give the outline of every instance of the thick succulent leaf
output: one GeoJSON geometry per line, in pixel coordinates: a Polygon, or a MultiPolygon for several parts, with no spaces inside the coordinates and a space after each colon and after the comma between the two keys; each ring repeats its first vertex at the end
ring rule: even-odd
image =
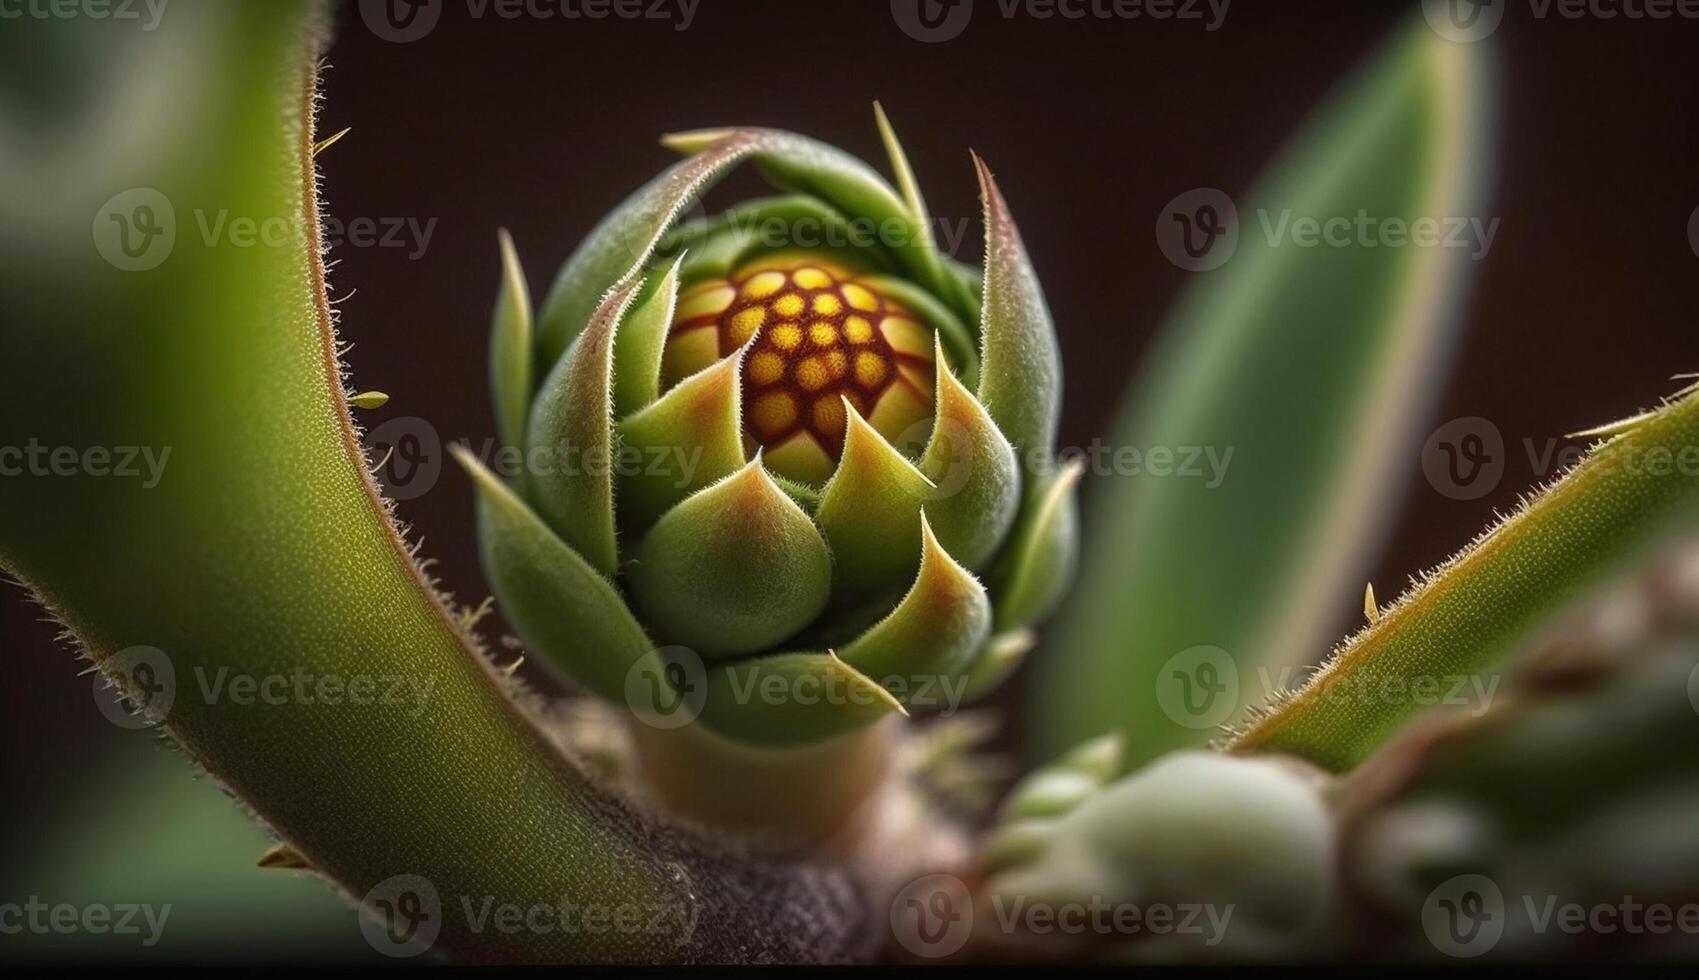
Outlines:
{"type": "Polygon", "coordinates": [[[725,358],[678,383],[658,401],[619,423],[623,459],[620,482],[619,519],[627,527],[646,527],[681,500],[744,467],[745,459],[740,417],[740,355],[725,358]]]}
{"type": "Polygon", "coordinates": [[[1689,458],[1699,440],[1699,396],[1689,394],[1602,443],[1565,476],[1423,580],[1346,643],[1299,691],[1282,698],[1231,740],[1230,749],[1243,753],[1275,752],[1300,756],[1335,771],[1351,767],[1379,746],[1431,698],[1364,696],[1363,692],[1420,690],[1448,679],[1481,680],[1503,673],[1506,659],[1547,620],[1597,582],[1640,557],[1649,540],[1677,525],[1686,534],[1699,524],[1699,482],[1675,460],[1689,458]]]}
{"type": "Polygon", "coordinates": [[[711,278],[724,278],[763,252],[799,248],[824,251],[849,269],[864,271],[892,271],[896,263],[877,248],[877,238],[863,226],[852,224],[843,214],[821,200],[807,195],[786,195],[746,201],[720,215],[687,222],[668,235],[656,251],[665,255],[689,249],[681,269],[681,282],[692,283],[711,278]]]}
{"type": "Polygon", "coordinates": [[[1047,454],[1053,449],[1058,421],[1062,381],[1059,351],[1048,306],[1010,211],[984,162],[974,155],[983,200],[986,240],[983,300],[980,325],[982,353],[978,396],[1017,451],[1029,472],[1038,468],[1031,464],[1032,453],[1047,454]]]}
{"type": "Polygon", "coordinates": [[[1017,670],[1037,643],[1037,634],[1028,628],[993,634],[974,661],[968,672],[963,696],[964,704],[976,701],[995,690],[1017,670]]]}
{"type": "Polygon", "coordinates": [[[679,289],[679,260],[675,260],[664,268],[651,273],[635,296],[628,311],[620,321],[614,340],[613,363],[613,418],[622,419],[653,403],[659,396],[660,375],[663,351],[672,322],[679,289]]]}
{"type": "Polygon", "coordinates": [[[1264,230],[1290,216],[1325,218],[1367,214],[1401,221],[1482,214],[1480,188],[1489,169],[1491,130],[1484,124],[1493,89],[1485,47],[1440,40],[1418,18],[1391,41],[1293,141],[1237,207],[1244,230],[1227,265],[1201,275],[1176,308],[1113,433],[1112,445],[1200,452],[1197,478],[1119,480],[1102,488],[1076,599],[1056,626],[1035,687],[1035,746],[1043,752],[1118,725],[1128,733],[1134,762],[1208,738],[1209,725],[1183,726],[1158,708],[1159,672],[1171,657],[1202,644],[1228,652],[1242,681],[1316,658],[1328,645],[1327,633],[1360,595],[1364,554],[1377,541],[1393,491],[1416,455],[1409,441],[1430,402],[1438,358],[1450,347],[1471,263],[1469,248],[1376,247],[1374,242],[1303,249],[1264,230]]]}
{"type": "Polygon", "coordinates": [[[890,690],[892,694],[910,706],[955,707],[946,699],[959,699],[966,670],[990,632],[990,604],[980,583],[945,550],[923,514],[920,571],[910,591],[890,614],[841,651],[842,660],[890,690]]]}
{"type": "Polygon", "coordinates": [[[615,333],[637,288],[634,284],[611,292],[565,355],[556,364],[532,408],[527,447],[543,461],[529,472],[528,497],[563,540],[604,575],[614,575],[619,562],[614,507],[615,448],[613,442],[611,388],[614,365],[615,333]]]}
{"type": "Polygon", "coordinates": [[[846,402],[847,425],[844,452],[837,469],[823,489],[815,517],[833,549],[836,590],[850,594],[873,594],[898,587],[913,571],[922,536],[921,508],[927,508],[943,546],[970,568],[977,568],[992,556],[1013,522],[1019,500],[1020,477],[1013,450],[978,401],[957,380],[941,356],[936,363],[935,427],[918,466],[906,458],[846,402]]]}
{"type": "Polygon", "coordinates": [[[880,244],[893,254],[907,274],[942,296],[951,296],[924,223],[917,224],[901,196],[873,169],[862,161],[828,144],[790,132],[758,128],[721,128],[667,135],[662,142],[680,152],[695,153],[742,142],[752,147],[754,161],[772,184],[782,190],[808,193],[829,203],[846,215],[871,222],[880,232],[880,244]]]}
{"type": "Polygon", "coordinates": [[[1050,614],[1072,584],[1078,548],[1077,486],[1084,469],[1084,462],[1074,459],[1057,471],[1035,477],[1023,503],[1020,519],[1006,549],[1000,554],[991,576],[997,628],[1000,632],[1034,624],[1050,614]]]}
{"type": "Polygon", "coordinates": [[[696,494],[665,514],[644,538],[627,573],[634,604],[665,641],[689,647],[708,659],[768,649],[806,626],[825,607],[831,589],[831,554],[809,516],[772,481],[757,458],[737,473],[696,494]]]}
{"type": "Polygon", "coordinates": [[[861,728],[895,712],[907,714],[900,702],[883,688],[832,653],[793,652],[765,656],[711,668],[707,672],[706,693],[696,720],[717,734],[742,743],[767,747],[789,747],[815,742],[861,728]]]}
{"type": "Polygon", "coordinates": [[[501,282],[493,315],[490,348],[490,376],[498,434],[503,444],[523,447],[533,388],[533,333],[532,310],[527,284],[511,237],[504,228],[498,235],[502,269],[501,282]]]}
{"type": "Polygon", "coordinates": [[[913,575],[920,548],[921,505],[935,489],[917,467],[892,446],[846,401],[847,426],[843,452],[838,468],[823,489],[815,518],[832,549],[835,592],[851,594],[873,594],[898,588],[913,575]]]}
{"type": "Polygon", "coordinates": [[[968,567],[978,569],[992,556],[1013,524],[1021,496],[1021,476],[1013,448],[972,393],[955,377],[944,356],[940,339],[935,350],[936,370],[934,428],[918,467],[932,485],[925,504],[931,524],[952,555],[968,567]]]}
{"type": "Polygon", "coordinates": [[[485,575],[499,600],[502,614],[531,653],[588,691],[617,702],[623,699],[629,670],[652,651],[653,646],[609,580],[560,540],[516,494],[463,447],[454,447],[454,457],[473,479],[478,497],[479,538],[485,575]]]}
{"type": "Polygon", "coordinates": [[[670,167],[631,195],[601,221],[571,255],[558,274],[543,307],[538,330],[537,363],[550,368],[583,330],[609,290],[632,285],[644,270],[655,247],[682,211],[691,205],[729,169],[750,152],[751,140],[733,137],[670,167]]]}

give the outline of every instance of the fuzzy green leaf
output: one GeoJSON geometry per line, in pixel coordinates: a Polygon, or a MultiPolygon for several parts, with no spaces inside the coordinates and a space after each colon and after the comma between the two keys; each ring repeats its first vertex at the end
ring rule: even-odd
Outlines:
{"type": "Polygon", "coordinates": [[[1411,691],[1452,678],[1478,678],[1502,671],[1506,659],[1541,624],[1591,585],[1639,557],[1651,537],[1677,523],[1687,530],[1699,523],[1699,479],[1680,461],[1693,458],[1699,446],[1699,397],[1691,394],[1654,412],[1596,448],[1571,471],[1402,596],[1372,624],[1343,644],[1323,671],[1236,736],[1230,746],[1236,752],[1277,752],[1298,755],[1333,770],[1349,768],[1381,744],[1423,705],[1421,697],[1364,696],[1387,690],[1411,691]]]}
{"type": "Polygon", "coordinates": [[[987,166],[977,155],[973,157],[983,197],[985,229],[985,280],[980,332],[983,351],[978,396],[1015,448],[1028,472],[1036,470],[1031,462],[1033,454],[1047,454],[1053,450],[1060,405],[1062,377],[1060,356],[1048,306],[1013,218],[987,166]]]}
{"type": "Polygon", "coordinates": [[[621,465],[619,519],[626,527],[645,527],[683,499],[743,467],[745,462],[740,416],[740,356],[724,358],[674,386],[660,400],[618,424],[625,458],[621,465]]]}
{"type": "Polygon", "coordinates": [[[980,568],[991,558],[1014,522],[1021,495],[1021,476],[1014,450],[979,401],[956,378],[944,356],[941,338],[935,346],[935,408],[932,433],[918,467],[931,484],[925,503],[931,524],[948,551],[970,569],[980,568]]]}
{"type": "Polygon", "coordinates": [[[765,747],[793,747],[823,740],[862,728],[895,712],[905,713],[900,703],[881,686],[831,653],[798,652],[769,655],[709,669],[706,693],[697,720],[711,730],[734,741],[765,747]]]}
{"type": "Polygon", "coordinates": [[[456,446],[454,457],[473,479],[479,499],[479,536],[485,573],[493,590],[501,597],[501,612],[530,651],[589,691],[616,702],[625,697],[624,687],[630,669],[652,651],[652,645],[611,583],[554,534],[512,490],[465,449],[456,446]]]}
{"type": "Polygon", "coordinates": [[[1077,486],[1084,469],[1083,462],[1075,460],[1053,473],[1035,476],[1009,544],[1000,555],[991,576],[998,631],[1013,630],[1039,622],[1053,611],[1073,582],[1078,546],[1077,486]]]}
{"type": "Polygon", "coordinates": [[[542,462],[529,473],[529,499],[566,543],[605,576],[615,575],[619,561],[614,508],[615,447],[613,442],[611,388],[614,365],[615,334],[637,287],[628,285],[610,294],[543,384],[532,410],[528,438],[529,455],[536,455],[542,462]]]}
{"type": "Polygon", "coordinates": [[[771,647],[806,626],[825,606],[831,588],[831,554],[808,516],[768,477],[758,458],[735,474],[693,496],[665,514],[643,539],[627,575],[635,605],[666,641],[687,646],[709,659],[748,653],[771,647]]]}
{"type": "Polygon", "coordinates": [[[613,411],[615,419],[622,419],[653,403],[658,397],[663,350],[671,326],[679,288],[679,260],[651,274],[634,298],[630,309],[620,322],[614,341],[613,392],[613,411]]]}
{"type": "Polygon", "coordinates": [[[990,607],[982,585],[947,552],[922,514],[922,542],[919,574],[906,596],[890,614],[841,651],[843,660],[885,687],[906,704],[917,704],[916,697],[944,699],[960,688],[961,678],[990,631],[990,607]]]}

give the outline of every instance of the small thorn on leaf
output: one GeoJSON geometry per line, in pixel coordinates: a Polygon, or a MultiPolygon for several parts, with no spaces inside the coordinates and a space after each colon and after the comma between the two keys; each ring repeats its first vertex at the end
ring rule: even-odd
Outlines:
{"type": "Polygon", "coordinates": [[[1570,439],[1593,438],[1602,438],[1621,434],[1651,419],[1656,415],[1656,411],[1648,411],[1609,423],[1580,431],[1566,434],[1563,438],[1570,439]]]}
{"type": "Polygon", "coordinates": [[[356,407],[367,410],[380,408],[389,401],[389,397],[386,393],[379,391],[367,391],[352,396],[349,400],[356,407]]]}
{"type": "Polygon", "coordinates": [[[257,861],[257,866],[262,868],[300,870],[314,870],[312,865],[297,850],[286,844],[277,844],[266,850],[257,861]]]}
{"type": "Polygon", "coordinates": [[[343,129],[332,135],[315,143],[312,152],[315,157],[320,153],[334,144],[346,135],[351,129],[351,127],[344,127],[343,129]]]}
{"type": "Polygon", "coordinates": [[[509,665],[502,669],[503,675],[511,679],[525,661],[525,655],[520,655],[509,665]]]}
{"type": "Polygon", "coordinates": [[[1364,603],[1364,612],[1368,622],[1372,625],[1378,622],[1379,613],[1372,582],[1365,584],[1364,603]]]}

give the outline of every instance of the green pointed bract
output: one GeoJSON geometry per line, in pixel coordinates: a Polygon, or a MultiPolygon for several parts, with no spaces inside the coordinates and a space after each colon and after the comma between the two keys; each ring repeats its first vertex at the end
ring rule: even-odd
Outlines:
{"type": "Polygon", "coordinates": [[[739,470],[745,463],[740,417],[739,356],[725,358],[678,383],[660,400],[618,424],[626,457],[635,464],[621,469],[619,519],[628,527],[644,527],[692,494],[739,470]]]}
{"type": "Polygon", "coordinates": [[[922,514],[922,542],[919,573],[907,594],[892,612],[841,651],[842,660],[878,682],[904,702],[921,707],[956,707],[945,699],[959,697],[966,671],[989,633],[991,617],[989,602],[980,583],[949,555],[922,514]]]}
{"type": "Polygon", "coordinates": [[[1052,450],[1058,421],[1061,389],[1060,358],[1048,306],[1011,214],[986,165],[977,155],[973,157],[983,196],[986,241],[985,246],[984,296],[981,312],[982,361],[978,397],[1016,449],[1029,472],[1034,470],[1031,453],[1047,454],[1052,450]]]}
{"type": "Polygon", "coordinates": [[[493,591],[500,596],[501,612],[530,652],[583,688],[605,698],[623,701],[625,680],[633,665],[653,652],[651,644],[609,580],[559,539],[511,488],[462,447],[455,446],[452,454],[472,478],[478,498],[479,534],[484,570],[493,591]]]}
{"type": "Polygon", "coordinates": [[[1078,551],[1078,524],[1076,490],[1085,465],[1077,459],[1056,472],[1038,477],[1035,485],[1028,491],[1016,529],[991,574],[996,612],[996,628],[1001,632],[1033,624],[1049,615],[1069,589],[1078,551]]]}
{"type": "Polygon", "coordinates": [[[831,145],[790,132],[758,128],[702,129],[663,137],[664,144],[681,152],[694,153],[725,146],[728,141],[746,141],[756,164],[773,185],[783,190],[811,194],[829,203],[842,212],[869,221],[879,232],[881,245],[894,256],[908,274],[938,294],[949,296],[948,285],[923,222],[917,225],[901,195],[868,164],[831,145]]]}
{"type": "Polygon", "coordinates": [[[672,321],[678,292],[680,260],[675,260],[664,268],[653,272],[638,291],[629,310],[621,320],[614,342],[613,393],[614,417],[623,418],[648,406],[657,399],[663,351],[672,321]]]}
{"type": "Polygon", "coordinates": [[[502,268],[500,288],[493,314],[490,347],[490,375],[498,434],[503,443],[510,446],[523,446],[534,381],[532,310],[526,281],[510,235],[503,229],[498,236],[502,268]]]}
{"type": "Polygon", "coordinates": [[[791,747],[848,733],[895,713],[907,714],[899,702],[881,686],[832,653],[796,652],[764,656],[708,669],[707,690],[696,720],[720,735],[747,744],[771,747],[791,747]]]}
{"type": "Polygon", "coordinates": [[[679,214],[752,150],[749,139],[733,138],[678,163],[648,182],[607,215],[573,253],[557,276],[546,299],[539,322],[536,354],[538,364],[552,365],[579,335],[609,289],[630,286],[642,272],[655,248],[679,214]]]}
{"type": "Polygon", "coordinates": [[[751,200],[720,215],[689,221],[667,236],[657,249],[662,255],[689,249],[681,267],[680,280],[688,283],[710,278],[727,278],[739,267],[765,252],[807,247],[827,255],[848,268],[865,271],[890,271],[896,267],[894,261],[877,249],[877,236],[824,202],[806,195],[785,195],[751,200]],[[831,243],[816,249],[814,242],[831,243]]]}
{"type": "Polygon", "coordinates": [[[768,477],[758,458],[735,474],[685,500],[662,517],[643,539],[627,575],[635,606],[666,642],[684,645],[711,659],[755,652],[777,644],[809,624],[826,605],[831,585],[831,554],[809,517],[768,477]]]}
{"type": "Polygon", "coordinates": [[[838,592],[863,595],[895,590],[913,577],[920,540],[920,506],[934,488],[918,468],[886,441],[854,408],[846,403],[847,425],[843,454],[837,469],[823,489],[815,518],[833,550],[835,587],[838,592]]]}
{"type": "Polygon", "coordinates": [[[912,573],[921,538],[921,507],[928,507],[935,529],[948,551],[969,567],[978,567],[994,553],[1013,521],[1019,499],[1020,479],[1013,451],[979,402],[956,380],[943,357],[936,358],[937,411],[932,434],[919,466],[909,461],[850,407],[844,451],[839,467],[823,489],[816,518],[833,548],[838,587],[843,592],[868,594],[896,588],[912,573]]]}
{"type": "Polygon", "coordinates": [[[934,428],[918,467],[932,484],[925,506],[932,526],[951,554],[969,568],[979,568],[992,556],[1014,522],[1021,495],[1021,478],[1013,449],[984,408],[951,372],[939,340],[935,351],[936,381],[934,428]]]}
{"type": "Polygon", "coordinates": [[[964,703],[971,703],[992,692],[1017,670],[1037,643],[1037,633],[1028,629],[1020,629],[992,635],[969,668],[962,696],[964,703]]]}
{"type": "Polygon", "coordinates": [[[615,333],[637,287],[628,285],[610,294],[545,382],[531,413],[527,457],[536,461],[529,474],[530,499],[564,541],[602,573],[611,577],[618,568],[618,556],[613,497],[614,447],[612,443],[611,390],[615,333]]]}
{"type": "Polygon", "coordinates": [[[927,266],[922,280],[939,289],[959,309],[968,309],[973,305],[972,300],[955,277],[946,271],[932,231],[930,214],[908,158],[881,103],[874,101],[876,123],[897,185],[911,220],[926,247],[918,257],[927,266]]]}

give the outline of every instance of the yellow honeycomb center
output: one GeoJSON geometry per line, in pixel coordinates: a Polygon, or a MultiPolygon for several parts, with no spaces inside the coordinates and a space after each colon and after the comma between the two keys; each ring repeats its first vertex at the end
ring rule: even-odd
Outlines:
{"type": "Polygon", "coordinates": [[[909,448],[925,434],[917,431],[931,415],[934,373],[933,331],[873,281],[816,258],[769,258],[736,271],[730,277],[697,284],[681,294],[663,361],[663,383],[669,385],[747,347],[741,369],[744,430],[749,441],[763,448],[766,464],[775,472],[809,483],[824,483],[841,455],[846,431],[845,401],[889,439],[909,448]]]}

